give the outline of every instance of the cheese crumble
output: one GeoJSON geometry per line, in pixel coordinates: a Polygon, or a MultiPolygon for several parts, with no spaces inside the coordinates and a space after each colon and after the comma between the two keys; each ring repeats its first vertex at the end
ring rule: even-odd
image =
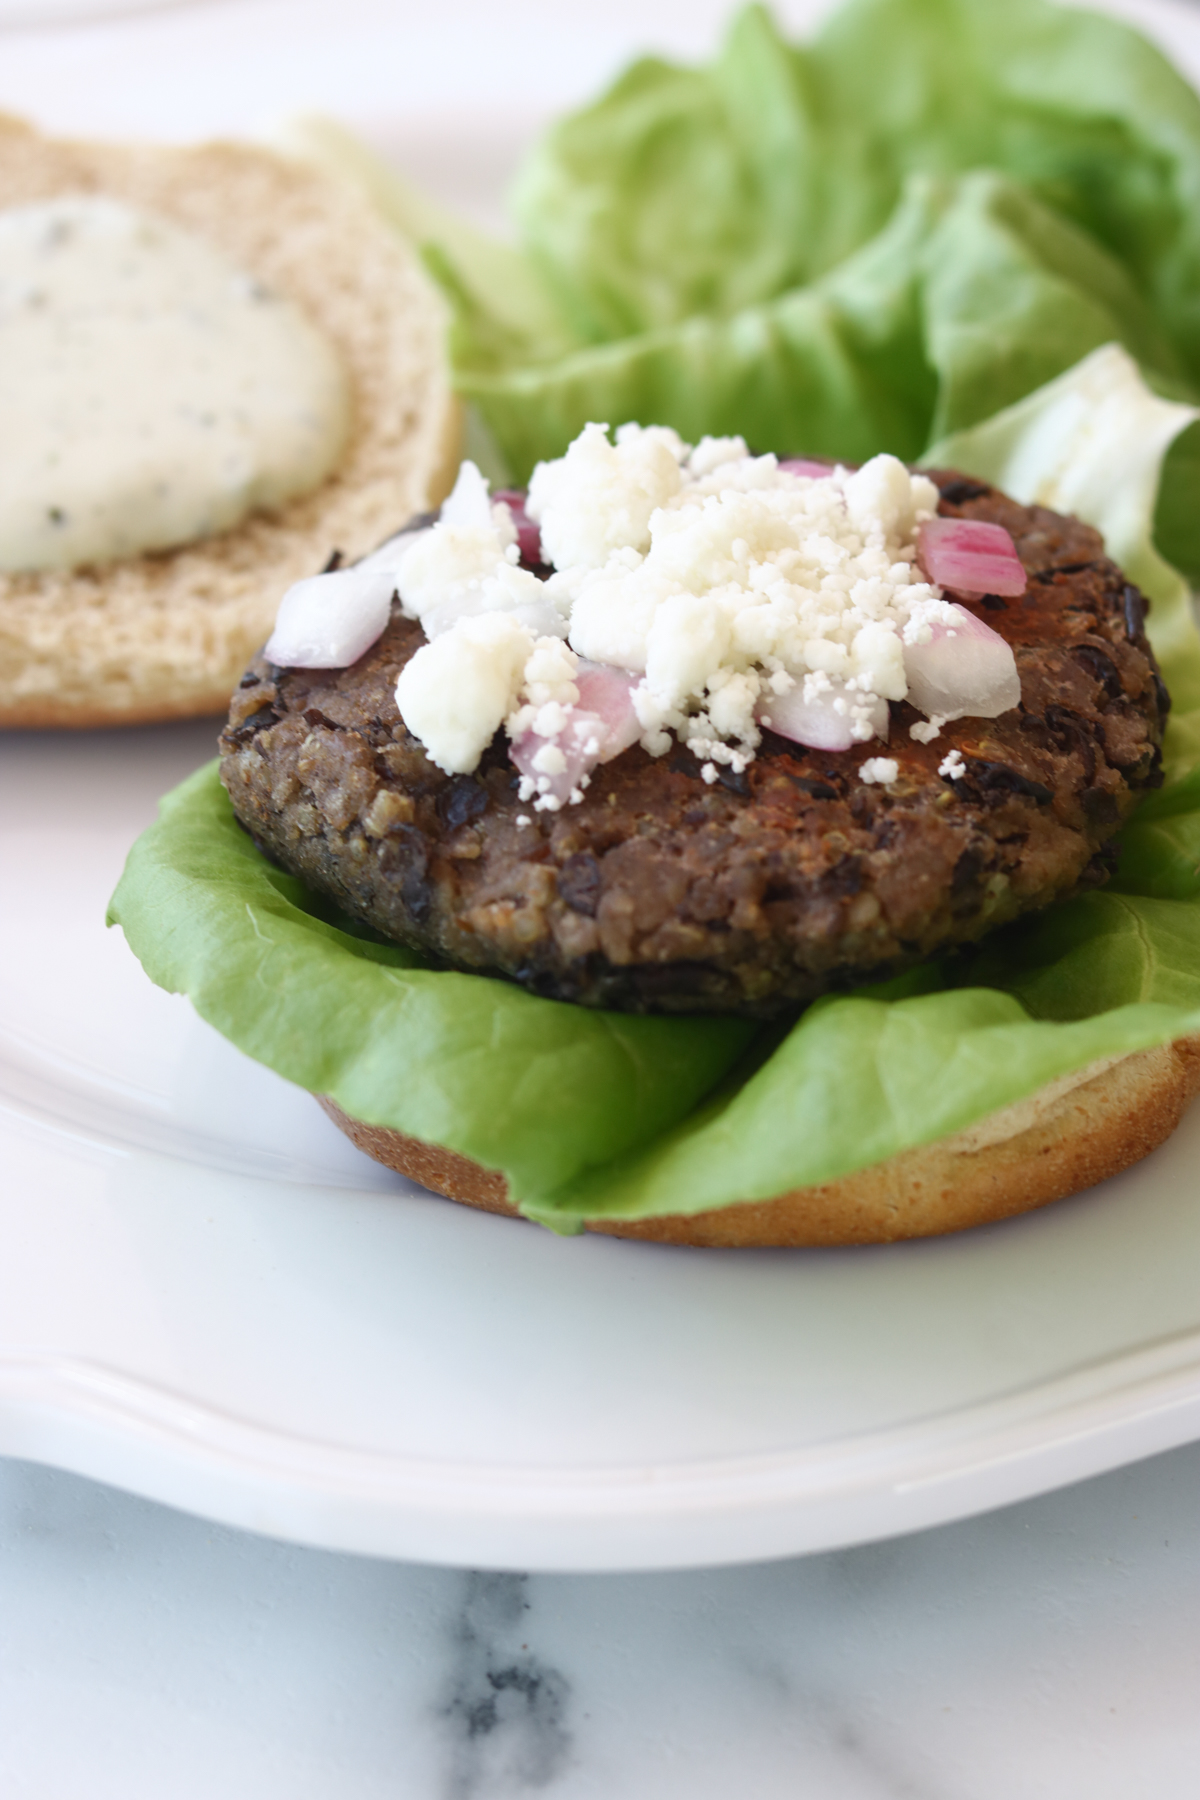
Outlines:
{"type": "MultiPolygon", "coordinates": [[[[741,438],[705,439],[693,448],[667,428],[622,425],[611,442],[607,427],[591,423],[560,458],[536,466],[525,509],[540,528],[543,557],[554,569],[545,583],[518,567],[516,537],[507,507],[491,505],[479,472],[467,463],[440,522],[409,545],[396,572],[401,603],[431,639],[407,664],[396,693],[401,712],[433,761],[448,772],[467,772],[502,722],[513,739],[528,731],[553,740],[577,697],[580,660],[639,676],[631,696],[645,750],[660,757],[676,738],[695,753],[710,783],[722,765],[738,773],[752,761],[774,707],[819,706],[841,721],[854,743],[887,733],[887,703],[907,696],[904,646],[925,643],[956,615],[917,566],[916,532],[938,509],[937,487],[887,454],[852,472],[839,466],[824,476],[789,471],[773,455],[752,456],[741,438]]],[[[563,800],[543,793],[535,804],[555,809],[563,800]]],[[[876,758],[863,769],[895,769],[890,759],[876,758]]],[[[552,777],[553,744],[538,771],[552,777]]]]}
{"type": "Polygon", "coordinates": [[[910,726],[909,735],[913,741],[923,744],[927,744],[937,739],[940,735],[942,726],[948,722],[945,716],[933,714],[929,719],[917,722],[910,726]]]}

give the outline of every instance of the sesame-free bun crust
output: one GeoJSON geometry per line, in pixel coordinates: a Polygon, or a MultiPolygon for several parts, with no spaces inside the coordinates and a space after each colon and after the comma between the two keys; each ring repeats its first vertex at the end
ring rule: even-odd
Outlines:
{"type": "MultiPolygon", "coordinates": [[[[1083,1070],[959,1133],[829,1183],[713,1211],[641,1220],[592,1220],[586,1229],[610,1235],[699,1247],[804,1247],[879,1243],[948,1233],[1012,1217],[1092,1186],[1144,1158],[1171,1134],[1200,1085],[1200,1038],[1187,1038],[1083,1070]]],[[[503,1177],[453,1152],[350,1118],[328,1097],[318,1097],[326,1113],[366,1154],[439,1194],[482,1210],[516,1217],[503,1177]]]]}
{"type": "Polygon", "coordinates": [[[297,303],[337,350],[350,378],[354,414],[349,441],[336,471],[313,492],[269,514],[259,512],[231,531],[180,549],[86,569],[0,575],[0,726],[91,726],[156,720],[222,711],[252,654],[269,634],[279,600],[290,582],[320,570],[335,547],[349,560],[364,554],[446,492],[458,459],[459,417],[446,376],[441,305],[405,243],[349,184],[262,147],[221,143],[181,149],[47,140],[22,122],[0,115],[0,209],[65,195],[104,194],[173,220],[297,303]]]}

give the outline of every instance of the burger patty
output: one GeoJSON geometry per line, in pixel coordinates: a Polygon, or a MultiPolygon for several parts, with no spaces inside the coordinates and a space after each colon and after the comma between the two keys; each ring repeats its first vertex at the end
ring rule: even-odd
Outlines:
{"type": "Polygon", "coordinates": [[[382,936],[409,944],[456,968],[508,977],[543,996],[627,1011],[779,1013],[831,989],[882,977],[1108,876],[1112,838],[1143,789],[1160,784],[1160,745],[1169,701],[1143,628],[1147,602],[1105,555],[1100,534],[1077,520],[1018,505],[988,485],[935,471],[944,516],[995,522],[1010,531],[1030,580],[1024,597],[970,602],[1013,647],[1022,687],[1021,706],[995,719],[960,719],[925,746],[908,735],[921,716],[906,702],[892,705],[888,753],[900,770],[887,786],[862,783],[856,771],[880,744],[834,753],[806,749],[767,731],[755,761],[740,775],[722,767],[712,787],[682,746],[657,760],[635,747],[596,769],[582,802],[557,813],[528,813],[500,732],[473,775],[447,776],[430,762],[396,710],[395,679],[425,637],[395,606],[385,635],[350,669],[282,670],[257,658],[241,683],[221,738],[222,776],[239,819],[267,855],[382,936]],[[937,772],[954,748],[966,765],[954,779],[937,772]]]}

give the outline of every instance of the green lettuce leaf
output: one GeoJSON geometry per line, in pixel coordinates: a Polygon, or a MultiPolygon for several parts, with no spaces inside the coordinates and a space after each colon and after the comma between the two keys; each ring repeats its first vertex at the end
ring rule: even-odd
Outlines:
{"type": "Polygon", "coordinates": [[[1132,359],[1115,344],[1103,347],[1067,373],[979,425],[944,438],[927,453],[929,465],[959,469],[989,481],[1021,501],[1083,518],[1104,532],[1107,552],[1151,600],[1154,644],[1160,658],[1170,661],[1175,712],[1165,745],[1167,768],[1175,774],[1190,769],[1200,755],[1196,711],[1200,706],[1200,653],[1188,584],[1155,548],[1150,529],[1163,459],[1178,436],[1200,415],[1200,407],[1162,400],[1145,386],[1132,359]]]}
{"type": "MultiPolygon", "coordinates": [[[[732,1094],[684,1122],[647,1149],[581,1176],[549,1196],[528,1196],[525,1210],[547,1224],[601,1217],[638,1218],[719,1208],[737,1199],[768,1198],[808,1184],[828,1181],[963,1128],[1052,1081],[1105,1058],[1157,1044],[1200,1026],[1200,992],[1190,1006],[1128,1001],[1095,1018],[1069,1021],[1030,1020],[1017,995],[974,988],[894,1001],[853,998],[818,1002],[764,1066],[732,1094]]],[[[1118,968],[1108,986],[1113,993],[1133,990],[1129,970],[1118,968]]],[[[1194,920],[1189,940],[1194,960],[1200,949],[1200,932],[1194,920]]]]}
{"type": "MultiPolygon", "coordinates": [[[[189,996],[199,1013],[240,1048],[298,1085],[333,1096],[351,1115],[451,1148],[505,1174],[521,1208],[556,1229],[575,1230],[590,1216],[640,1217],[712,1208],[835,1177],[966,1126],[1066,1073],[1200,1028],[1200,880],[1170,899],[1106,891],[1057,907],[965,956],[949,957],[885,988],[816,1003],[786,1035],[737,1020],[648,1018],[602,1013],[536,998],[503,981],[430,968],[404,949],[372,940],[263,858],[237,824],[213,763],[166,797],[159,820],[136,843],[109,911],[154,981],[189,996]]],[[[1200,843],[1200,793],[1194,780],[1171,819],[1200,843]]],[[[1152,884],[1168,890],[1177,858],[1143,849],[1152,884]]]]}
{"type": "Polygon", "coordinates": [[[1200,416],[1200,406],[1165,401],[1146,388],[1132,359],[1115,344],[1106,345],[1058,378],[976,426],[944,437],[927,452],[930,465],[959,468],[993,482],[1024,504],[1038,504],[1085,519],[1103,529],[1108,552],[1155,603],[1157,639],[1166,654],[1177,647],[1187,614],[1188,586],[1154,547],[1151,526],[1160,466],[1173,441],[1200,416]],[[1171,614],[1169,636],[1164,633],[1163,612],[1171,614]]]}
{"type": "Polygon", "coordinates": [[[1200,268],[1200,104],[1186,83],[1145,39],[1114,20],[1031,0],[848,0],[808,48],[787,45],[764,9],[753,5],[737,17],[712,67],[691,71],[650,59],[637,64],[600,100],[552,128],[519,177],[512,203],[531,257],[581,337],[603,342],[707,313],[725,315],[821,277],[881,229],[913,172],[951,175],[986,167],[1007,173],[1128,266],[1137,289],[1159,302],[1189,370],[1200,372],[1194,278],[1200,268]]]}
{"type": "MultiPolygon", "coordinates": [[[[740,13],[713,65],[695,70],[645,58],[596,102],[553,127],[522,169],[512,199],[524,247],[503,250],[431,216],[407,221],[452,304],[455,377],[497,447],[497,465],[523,480],[537,459],[558,454],[589,418],[673,423],[687,437],[735,431],[779,452],[859,458],[885,448],[915,459],[930,442],[991,416],[1111,340],[1124,344],[1156,386],[1186,401],[1200,396],[1200,100],[1157,49],[1120,21],[1034,0],[847,0],[807,48],[787,44],[761,6],[740,13]]],[[[1175,444],[1163,483],[1158,537],[1187,575],[1200,575],[1200,429],[1175,444]]]]}
{"type": "Polygon", "coordinates": [[[551,362],[494,372],[459,366],[460,390],[479,408],[512,468],[526,473],[537,458],[559,452],[588,420],[636,417],[671,423],[688,438],[737,432],[780,453],[864,460],[884,447],[912,461],[920,457],[930,437],[980,419],[1020,398],[1097,347],[1118,339],[1151,364],[1163,347],[1124,271],[1097,244],[1004,176],[982,171],[956,178],[912,176],[882,232],[815,284],[723,317],[698,315],[670,327],[574,352],[551,362]]]}
{"type": "Polygon", "coordinates": [[[199,1014],[248,1054],[304,1088],[334,1097],[352,1116],[411,1134],[504,1170],[518,1193],[539,1194],[650,1140],[688,1113],[736,1063],[753,1037],[753,1027],[734,1019],[700,1019],[683,1032],[673,1020],[597,1012],[537,998],[506,982],[429,967],[410,951],[372,938],[262,856],[238,824],[213,761],[165,798],[157,821],[134,845],[109,911],[156,984],[188,995],[199,1014]]]}

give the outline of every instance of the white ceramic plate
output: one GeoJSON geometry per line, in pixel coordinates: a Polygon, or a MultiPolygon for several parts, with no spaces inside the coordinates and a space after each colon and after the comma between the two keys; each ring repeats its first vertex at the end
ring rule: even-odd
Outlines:
{"type": "Polygon", "coordinates": [[[70,26],[123,18],[131,15],[174,6],[202,4],[204,0],[0,0],[0,28],[36,29],[49,27],[70,26]]]}
{"type": "MultiPolygon", "coordinates": [[[[127,848],[163,790],[211,753],[211,726],[0,738],[0,1450],[59,1464],[242,1526],[333,1547],[460,1563],[537,1568],[659,1567],[759,1558],[884,1536],[1003,1503],[1200,1436],[1200,1111],[1138,1171],[1041,1215],[955,1240],[848,1253],[699,1253],[553,1236],[433,1200],[359,1157],[308,1098],[245,1059],[147,979],[101,917],[127,848]]],[[[527,79],[532,98],[585,92],[642,38],[684,51],[713,34],[710,3],[608,8],[588,39],[569,37],[561,8],[481,6],[469,37],[373,0],[289,6],[282,40],[280,0],[239,0],[238,5],[170,11],[102,33],[13,37],[0,72],[0,101],[82,129],[155,129],[249,129],[256,118],[232,74],[261,68],[274,109],[325,96],[351,118],[352,80],[367,81],[363,120],[388,83],[421,82],[420,102],[385,130],[423,174],[435,175],[454,114],[425,125],[456,83],[527,79]],[[190,86],[152,80],[159,67],[190,70],[190,86]]],[[[484,215],[493,210],[504,167],[467,128],[443,192],[484,215]]],[[[1114,9],[1141,19],[1200,73],[1200,19],[1160,0],[1115,0],[1114,9]]],[[[533,114],[488,129],[509,160],[533,114]]],[[[793,0],[782,12],[798,26],[818,0],[793,0]]]]}
{"type": "Polygon", "coordinates": [[[355,1152],[307,1097],[241,1056],[175,999],[153,988],[102,913],[127,848],[161,791],[209,753],[211,725],[0,740],[0,842],[4,843],[0,989],[0,1449],[72,1468],[233,1523],[322,1545],[449,1562],[546,1568],[661,1567],[764,1557],[895,1533],[1023,1496],[1200,1435],[1200,1112],[1141,1169],[1041,1215],[951,1240],[852,1252],[713,1253],[574,1239],[458,1209],[398,1180],[355,1152]]]}

